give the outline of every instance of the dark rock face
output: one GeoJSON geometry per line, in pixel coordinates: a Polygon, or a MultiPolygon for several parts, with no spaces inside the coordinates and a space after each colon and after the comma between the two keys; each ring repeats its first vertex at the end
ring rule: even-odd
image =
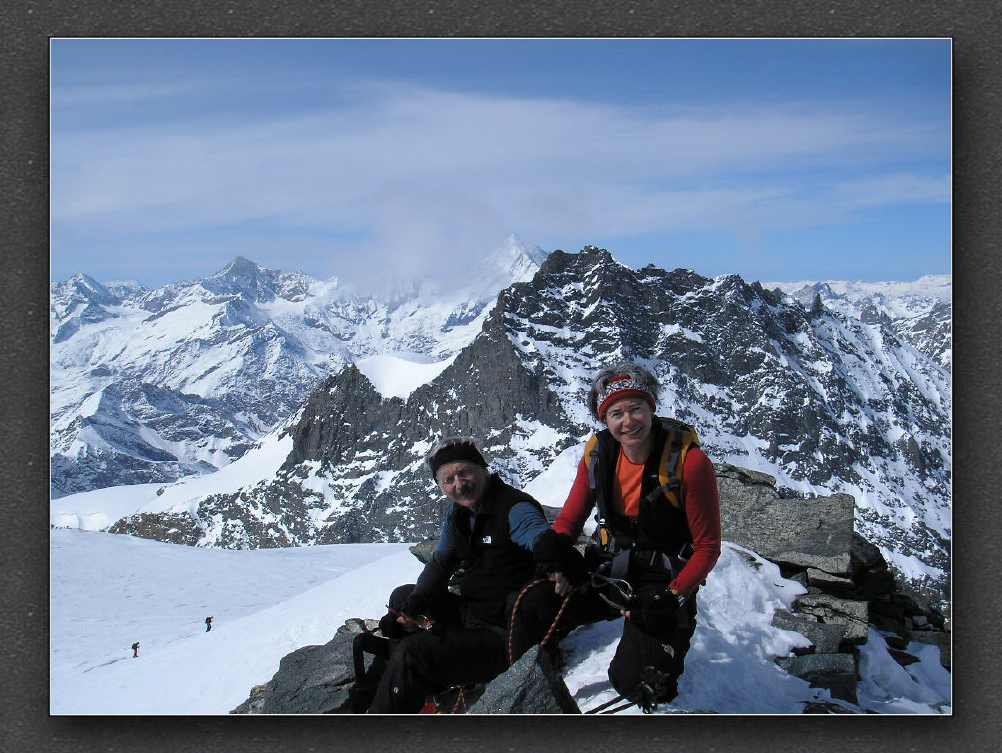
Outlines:
{"type": "Polygon", "coordinates": [[[110,533],[125,534],[170,543],[196,546],[201,537],[201,532],[195,520],[188,514],[161,513],[155,514],[141,513],[118,520],[109,530],[110,533]]]}
{"type": "Polygon", "coordinates": [[[549,654],[536,646],[529,650],[507,670],[489,683],[477,702],[467,710],[471,714],[581,714],[580,710],[567,689],[549,654]]]}

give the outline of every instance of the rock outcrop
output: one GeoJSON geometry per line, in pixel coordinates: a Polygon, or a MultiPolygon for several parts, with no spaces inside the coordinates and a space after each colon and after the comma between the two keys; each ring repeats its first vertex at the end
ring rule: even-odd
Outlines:
{"type": "Polygon", "coordinates": [[[537,645],[530,649],[506,671],[488,683],[478,701],[468,709],[469,714],[581,714],[580,710],[570,694],[550,654],[537,645]]]}
{"type": "MultiPolygon", "coordinates": [[[[354,680],[352,645],[354,638],[361,630],[360,620],[349,620],[336,631],[332,640],[321,646],[304,646],[281,659],[278,670],[269,682],[253,688],[247,700],[230,712],[234,714],[321,714],[350,712],[349,702],[354,680]]],[[[365,655],[365,669],[371,667],[372,655],[365,655]]],[[[366,627],[371,630],[376,628],[376,623],[366,621],[366,627]]]]}
{"type": "Polygon", "coordinates": [[[776,488],[775,479],[770,476],[720,462],[716,468],[721,504],[722,536],[726,540],[743,545],[776,562],[811,569],[831,577],[848,574],[854,519],[854,501],[851,496],[842,494],[804,499],[782,499],[776,488]]]}

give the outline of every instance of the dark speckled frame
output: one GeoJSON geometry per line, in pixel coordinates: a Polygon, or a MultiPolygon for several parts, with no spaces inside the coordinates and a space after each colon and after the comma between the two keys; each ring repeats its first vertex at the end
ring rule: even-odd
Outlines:
{"type": "Polygon", "coordinates": [[[993,750],[999,735],[999,614],[990,565],[998,548],[999,507],[988,493],[1000,486],[997,442],[987,429],[999,413],[999,252],[988,244],[999,240],[999,83],[1002,79],[999,17],[995,3],[972,0],[961,5],[927,2],[651,2],[563,2],[353,1],[79,2],[9,0],[0,9],[0,119],[3,235],[0,272],[5,441],[2,446],[4,608],[0,610],[5,668],[2,739],[4,750],[103,751],[363,751],[477,751],[589,750],[753,752],[993,750]],[[444,36],[947,37],[954,38],[954,257],[955,397],[955,580],[955,696],[953,717],[679,717],[499,718],[441,717],[368,719],[364,717],[228,718],[48,717],[47,361],[48,209],[48,39],[54,37],[444,36]]]}

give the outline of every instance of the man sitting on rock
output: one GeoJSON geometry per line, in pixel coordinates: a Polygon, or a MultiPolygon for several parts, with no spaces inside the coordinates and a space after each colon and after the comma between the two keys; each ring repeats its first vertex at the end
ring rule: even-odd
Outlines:
{"type": "Polygon", "coordinates": [[[452,502],[445,516],[437,548],[415,584],[397,587],[389,598],[389,613],[379,623],[385,636],[398,639],[377,687],[369,713],[419,713],[428,697],[453,686],[489,681],[507,668],[505,625],[510,596],[532,577],[534,571],[533,548],[537,537],[549,528],[538,501],[504,483],[498,476],[487,472],[487,464],[472,439],[452,437],[441,440],[426,459],[439,489],[452,502]],[[462,566],[462,597],[447,590],[451,575],[462,566]]]}

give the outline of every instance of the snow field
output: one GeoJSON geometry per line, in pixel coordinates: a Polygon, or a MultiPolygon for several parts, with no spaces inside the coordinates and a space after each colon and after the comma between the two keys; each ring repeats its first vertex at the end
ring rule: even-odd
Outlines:
{"type": "Polygon", "coordinates": [[[387,595],[396,585],[415,579],[421,566],[404,544],[338,545],[289,549],[238,551],[191,548],[129,537],[57,529],[53,531],[51,579],[50,710],[52,714],[225,714],[246,699],[252,686],[269,681],[283,656],[303,646],[327,643],[348,617],[383,615],[387,595]],[[130,645],[137,640],[141,642],[139,659],[132,659],[130,645]],[[212,632],[204,633],[204,618],[214,617],[212,632]]]}

